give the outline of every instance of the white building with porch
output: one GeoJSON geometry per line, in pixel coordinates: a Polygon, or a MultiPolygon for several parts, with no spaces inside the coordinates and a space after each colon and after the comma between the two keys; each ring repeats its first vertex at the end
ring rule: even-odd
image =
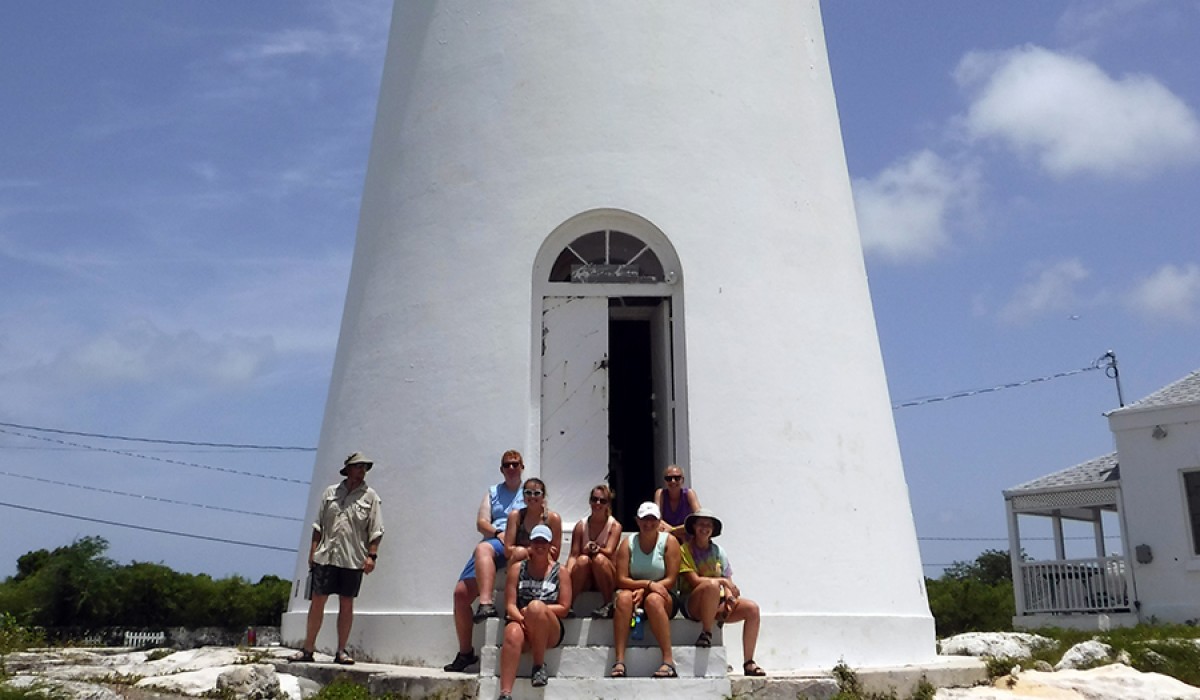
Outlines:
{"type": "Polygon", "coordinates": [[[1152,620],[1183,623],[1200,620],[1200,369],[1134,403],[1107,413],[1117,451],[1004,490],[1011,552],[1023,552],[1022,526],[1049,519],[1054,550],[1053,558],[1013,559],[1016,628],[1034,628],[1047,625],[1081,628],[1126,625],[1152,620]],[[1092,541],[1086,557],[1068,551],[1067,529],[1082,522],[1092,541]],[[1105,541],[1116,541],[1120,544],[1110,552],[1105,541]]]}

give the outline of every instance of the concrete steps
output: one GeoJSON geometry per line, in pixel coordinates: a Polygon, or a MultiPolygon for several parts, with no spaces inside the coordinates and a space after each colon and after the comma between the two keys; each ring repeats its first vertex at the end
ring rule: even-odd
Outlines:
{"type": "MultiPolygon", "coordinates": [[[[731,682],[727,679],[715,679],[711,678],[693,679],[686,678],[668,679],[629,678],[621,679],[594,678],[566,679],[551,678],[547,686],[540,688],[531,687],[527,678],[518,678],[513,689],[513,698],[536,700],[620,700],[629,699],[664,700],[677,698],[683,700],[728,698],[732,695],[731,682]]],[[[490,700],[499,696],[499,678],[481,678],[479,684],[479,700],[490,700]]]]}

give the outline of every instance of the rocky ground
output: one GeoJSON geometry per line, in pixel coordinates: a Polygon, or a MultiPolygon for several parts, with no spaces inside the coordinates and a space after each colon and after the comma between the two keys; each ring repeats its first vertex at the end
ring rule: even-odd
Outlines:
{"type": "Polygon", "coordinates": [[[41,686],[57,690],[70,697],[85,700],[147,700],[202,696],[206,694],[229,693],[236,697],[253,699],[286,697],[290,700],[303,700],[312,696],[320,689],[319,685],[307,679],[277,672],[270,659],[288,655],[293,651],[276,647],[256,648],[251,650],[228,647],[205,647],[181,651],[149,650],[61,648],[15,652],[4,657],[5,671],[12,676],[6,683],[11,687],[41,686]]]}
{"type": "MultiPolygon", "coordinates": [[[[8,654],[4,659],[5,670],[11,677],[4,683],[12,687],[43,686],[79,700],[178,700],[184,698],[223,696],[236,698],[307,700],[319,690],[317,682],[278,672],[272,662],[292,654],[292,650],[276,646],[255,648],[207,647],[182,651],[72,648],[39,650],[8,654]]],[[[940,689],[935,698],[942,700],[1200,700],[1200,690],[1163,674],[1137,672],[1103,643],[1084,642],[1068,650],[1055,668],[1041,662],[1026,670],[1018,666],[990,686],[940,689]]],[[[1037,647],[1055,643],[1048,639],[1025,633],[977,633],[957,636],[941,641],[942,654],[1005,658],[1028,658],[1037,647]]],[[[330,660],[318,654],[318,660],[330,660]]]]}

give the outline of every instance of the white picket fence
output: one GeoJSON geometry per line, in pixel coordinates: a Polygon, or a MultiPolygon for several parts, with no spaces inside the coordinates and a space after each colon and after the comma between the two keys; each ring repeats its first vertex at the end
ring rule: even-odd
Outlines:
{"type": "Polygon", "coordinates": [[[139,648],[150,646],[157,646],[162,645],[165,641],[165,633],[161,631],[157,632],[134,632],[126,631],[124,637],[124,646],[128,647],[139,648]]]}

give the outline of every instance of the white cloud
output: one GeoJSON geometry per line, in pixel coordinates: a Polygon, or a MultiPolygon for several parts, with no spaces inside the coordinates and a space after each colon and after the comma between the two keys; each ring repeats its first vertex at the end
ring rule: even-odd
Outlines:
{"type": "Polygon", "coordinates": [[[1138,16],[1158,0],[1084,0],[1075,2],[1065,9],[1057,24],[1057,32],[1068,41],[1090,44],[1096,42],[1100,37],[1116,32],[1120,32],[1136,23],[1138,16]]]}
{"type": "Polygon", "coordinates": [[[1200,161],[1200,122],[1186,103],[1150,75],[1128,75],[1115,79],[1087,60],[1030,45],[1002,52],[973,52],[964,57],[954,73],[961,86],[975,92],[964,121],[968,134],[975,139],[994,139],[1037,162],[1046,171],[1057,178],[1086,172],[1109,177],[1141,177],[1169,167],[1200,161]]]}
{"type": "Polygon", "coordinates": [[[329,13],[328,17],[322,18],[317,28],[290,28],[260,35],[253,41],[228,51],[227,57],[231,62],[240,64],[280,58],[346,56],[375,58],[386,43],[391,13],[391,3],[336,3],[318,7],[329,13]]]}
{"type": "Polygon", "coordinates": [[[973,168],[953,164],[929,150],[922,150],[888,167],[873,178],[856,179],[853,185],[859,228],[864,248],[867,252],[895,261],[928,259],[949,245],[951,237],[949,226],[956,216],[968,213],[973,208],[978,186],[978,176],[973,168]]]}
{"type": "Polygon", "coordinates": [[[1200,266],[1193,264],[1181,266],[1166,264],[1137,284],[1127,300],[1129,307],[1148,315],[1173,320],[1191,320],[1194,316],[1195,309],[1200,300],[1200,266]]]}
{"type": "Polygon", "coordinates": [[[1091,274],[1078,259],[1073,258],[1050,264],[1036,264],[1028,270],[1026,282],[1016,289],[1012,297],[999,311],[999,319],[1008,322],[1018,322],[1047,313],[1075,311],[1082,302],[1075,288],[1091,274]]]}
{"type": "Polygon", "coordinates": [[[207,339],[192,330],[169,335],[147,320],[136,320],[97,335],[63,351],[53,362],[49,370],[61,380],[86,384],[148,384],[166,380],[175,383],[215,382],[221,384],[235,384],[247,382],[260,375],[275,358],[274,342],[269,338],[225,335],[218,339],[207,339]]]}

